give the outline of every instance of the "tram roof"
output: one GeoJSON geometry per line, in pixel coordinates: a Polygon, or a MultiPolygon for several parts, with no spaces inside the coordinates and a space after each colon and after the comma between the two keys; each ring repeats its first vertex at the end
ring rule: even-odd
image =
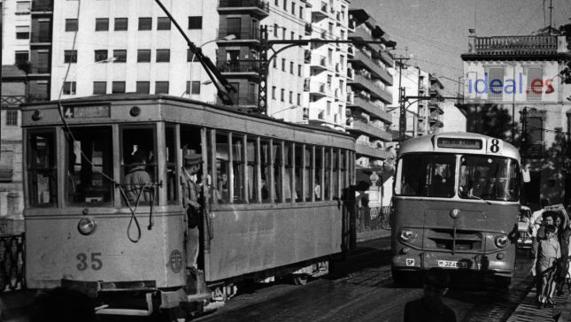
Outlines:
{"type": "Polygon", "coordinates": [[[506,141],[478,133],[466,132],[444,132],[436,134],[418,137],[407,140],[401,144],[399,151],[399,156],[406,153],[427,152],[441,152],[452,153],[473,154],[490,155],[507,157],[515,159],[519,161],[520,157],[519,150],[514,146],[506,141]],[[477,139],[483,140],[483,145],[482,149],[456,148],[440,148],[436,146],[437,140],[439,138],[477,139]],[[489,150],[486,146],[487,142],[496,139],[502,142],[502,148],[500,152],[496,153],[489,152],[489,150]]]}

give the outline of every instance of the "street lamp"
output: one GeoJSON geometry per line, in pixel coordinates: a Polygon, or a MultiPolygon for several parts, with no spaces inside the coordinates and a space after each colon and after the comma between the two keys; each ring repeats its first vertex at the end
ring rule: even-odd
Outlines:
{"type": "Polygon", "coordinates": [[[287,110],[293,110],[299,107],[297,105],[293,105],[291,106],[290,106],[286,108],[281,109],[269,115],[271,117],[273,117],[273,115],[280,113],[287,110]]]}
{"type": "MultiPolygon", "coordinates": [[[[227,41],[236,39],[238,37],[234,34],[231,34],[227,35],[222,38],[218,38],[207,41],[196,47],[202,49],[202,47],[208,44],[221,40],[225,40],[227,41]]],[[[190,62],[191,64],[189,70],[189,80],[192,80],[192,69],[193,64],[195,61],[196,54],[194,53],[193,52],[192,57],[190,62]]],[[[191,91],[190,87],[188,93],[186,88],[180,96],[182,97],[186,94],[190,95],[190,89],[191,91]]],[[[202,82],[203,85],[213,84],[211,80],[207,80],[202,82]]]]}

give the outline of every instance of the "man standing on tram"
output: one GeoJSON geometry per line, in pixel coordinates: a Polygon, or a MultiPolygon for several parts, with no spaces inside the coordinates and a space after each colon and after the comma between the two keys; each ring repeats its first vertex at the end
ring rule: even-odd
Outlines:
{"type": "Polygon", "coordinates": [[[186,211],[186,220],[187,230],[185,242],[186,244],[186,250],[187,268],[189,272],[197,269],[197,264],[199,252],[199,234],[200,214],[202,210],[202,206],[199,202],[200,188],[198,181],[198,176],[201,166],[201,155],[190,149],[184,156],[184,164],[182,170],[181,184],[183,195],[183,206],[186,211]]]}

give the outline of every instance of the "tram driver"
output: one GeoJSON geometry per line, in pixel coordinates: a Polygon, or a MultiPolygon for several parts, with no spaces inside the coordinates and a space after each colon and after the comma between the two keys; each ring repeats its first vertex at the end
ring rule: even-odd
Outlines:
{"type": "Polygon", "coordinates": [[[190,270],[196,270],[199,252],[199,231],[200,215],[202,207],[199,201],[200,189],[198,178],[201,166],[201,155],[192,150],[188,150],[184,157],[184,164],[182,171],[181,183],[183,195],[183,206],[186,211],[187,236],[185,241],[186,247],[187,268],[190,270]]]}

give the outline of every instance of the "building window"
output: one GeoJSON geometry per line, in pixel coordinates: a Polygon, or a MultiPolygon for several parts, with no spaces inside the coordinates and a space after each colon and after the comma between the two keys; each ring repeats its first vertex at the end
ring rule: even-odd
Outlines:
{"type": "Polygon", "coordinates": [[[271,91],[272,99],[275,100],[276,98],[276,86],[272,86],[272,93],[271,91]]]}
{"type": "Polygon", "coordinates": [[[280,99],[283,103],[285,100],[285,89],[282,88],[281,91],[280,99]]]}
{"type": "Polygon", "coordinates": [[[78,19],[66,19],[65,22],[65,31],[68,32],[73,32],[78,31],[78,19]]]}
{"type": "Polygon", "coordinates": [[[150,17],[140,17],[138,23],[138,30],[152,30],[152,18],[150,17]]]}
{"type": "Polygon", "coordinates": [[[277,65],[278,57],[276,56],[273,61],[273,68],[277,69],[277,65]]]}
{"type": "Polygon", "coordinates": [[[189,16],[188,25],[188,29],[202,29],[202,16],[189,16]]]}
{"type": "Polygon", "coordinates": [[[64,50],[64,63],[77,63],[77,50],[64,50]]]}
{"type": "Polygon", "coordinates": [[[17,126],[18,124],[18,111],[16,110],[7,110],[6,113],[6,126],[17,126]]]}
{"type": "Polygon", "coordinates": [[[157,49],[156,52],[156,62],[169,62],[170,60],[170,49],[157,49]]]}
{"type": "Polygon", "coordinates": [[[102,95],[106,94],[106,82],[104,81],[97,81],[93,82],[93,94],[96,95],[102,95]]]}
{"type": "Polygon", "coordinates": [[[18,15],[29,14],[30,12],[31,2],[29,1],[19,1],[18,3],[17,1],[16,14],[18,15]]]}
{"type": "Polygon", "coordinates": [[[294,40],[295,40],[295,32],[292,31],[290,35],[291,35],[291,39],[294,40]]]}
{"type": "Polygon", "coordinates": [[[273,29],[274,33],[274,37],[277,38],[278,36],[278,28],[279,30],[278,24],[274,24],[274,31],[273,29]]]}
{"type": "Polygon", "coordinates": [[[29,52],[27,51],[16,51],[15,54],[15,63],[17,66],[21,66],[23,64],[27,63],[29,60],[29,52]]]}
{"type": "Polygon", "coordinates": [[[282,29],[282,39],[286,40],[284,39],[286,39],[287,30],[284,26],[282,29]]]}
{"type": "Polygon", "coordinates": [[[109,19],[107,18],[96,18],[95,32],[96,31],[108,31],[109,29],[109,19]]]}
{"type": "Polygon", "coordinates": [[[137,62],[141,63],[142,62],[150,62],[151,60],[151,50],[149,49],[139,49],[137,52],[137,62]]]}
{"type": "Polygon", "coordinates": [[[279,0],[275,0],[274,3],[276,6],[279,6],[279,0]]]}
{"type": "Polygon", "coordinates": [[[127,56],[127,52],[128,51],[120,49],[122,50],[113,50],[113,52],[114,62],[119,63],[125,63],[126,61],[127,56]]]}
{"type": "Polygon", "coordinates": [[[301,94],[298,93],[297,96],[297,105],[300,106],[301,106],[301,94]]]}
{"type": "Polygon", "coordinates": [[[201,90],[201,88],[200,81],[187,81],[186,84],[186,94],[199,95],[201,90]]]}
{"type": "Polygon", "coordinates": [[[95,50],[94,53],[94,62],[98,62],[103,61],[108,59],[108,51],[106,50],[95,50]]]}
{"type": "Polygon", "coordinates": [[[282,58],[282,62],[281,67],[282,71],[286,72],[284,71],[286,71],[286,66],[285,68],[286,64],[286,59],[284,58],[282,58]]]}
{"type": "Polygon", "coordinates": [[[16,26],[16,39],[29,39],[30,37],[30,26],[16,26]]]}
{"type": "Polygon", "coordinates": [[[139,94],[149,94],[150,92],[150,82],[148,81],[137,81],[136,84],[136,93],[139,94]]]}
{"type": "Polygon", "coordinates": [[[287,11],[287,0],[283,0],[283,9],[287,11]]]}
{"type": "Polygon", "coordinates": [[[295,3],[292,3],[291,8],[291,14],[294,15],[295,15],[295,3]]]}
{"type": "Polygon", "coordinates": [[[293,75],[295,73],[295,69],[294,67],[295,65],[293,61],[291,61],[290,64],[290,73],[293,75]]]}
{"type": "Polygon", "coordinates": [[[63,87],[63,94],[66,95],[75,95],[76,93],[76,82],[64,82],[63,87]]]}
{"type": "Polygon", "coordinates": [[[156,81],[155,84],[155,94],[168,94],[169,92],[169,82],[167,81],[156,81]]]}
{"type": "MultiPolygon", "coordinates": [[[[527,100],[532,101],[537,101],[541,100],[544,90],[548,87],[544,87],[543,78],[543,68],[539,67],[529,67],[526,69],[527,85],[526,91],[527,95],[527,100]]],[[[489,79],[492,80],[491,70],[489,79]]],[[[503,82],[503,74],[500,80],[503,82]]],[[[491,91],[491,89],[488,85],[488,90],[491,91]]],[[[503,72],[503,67],[501,71],[503,72]]],[[[501,87],[498,89],[501,90],[501,87]]]]}
{"type": "Polygon", "coordinates": [[[301,78],[302,74],[302,65],[299,64],[298,67],[298,76],[300,76],[301,78]]]}
{"type": "Polygon", "coordinates": [[[157,26],[157,30],[170,30],[171,28],[171,22],[169,18],[167,17],[158,17],[157,26]]]}
{"type": "Polygon", "coordinates": [[[114,30],[117,31],[124,31],[128,30],[128,18],[126,18],[122,17],[124,18],[115,18],[114,25],[114,30]]]}
{"type": "Polygon", "coordinates": [[[293,104],[293,91],[289,91],[289,103],[292,104],[293,104]]]}
{"type": "Polygon", "coordinates": [[[499,84],[504,84],[504,67],[493,67],[491,68],[487,68],[486,72],[488,73],[488,82],[487,86],[488,92],[488,99],[493,100],[501,100],[503,97],[503,88],[497,86],[499,81],[499,84]]]}
{"type": "Polygon", "coordinates": [[[112,93],[114,94],[125,93],[126,83],[125,81],[113,81],[112,84],[112,93]]]}
{"type": "Polygon", "coordinates": [[[191,62],[195,61],[195,57],[193,51],[191,49],[187,49],[187,62],[191,62]]]}
{"type": "Polygon", "coordinates": [[[299,11],[299,18],[303,19],[303,7],[300,6],[299,11]]]}

